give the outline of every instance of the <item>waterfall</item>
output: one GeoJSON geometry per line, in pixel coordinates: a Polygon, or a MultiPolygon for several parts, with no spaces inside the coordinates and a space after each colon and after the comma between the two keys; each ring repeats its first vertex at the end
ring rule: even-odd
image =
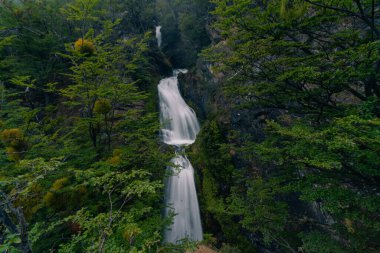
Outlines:
{"type": "Polygon", "coordinates": [[[164,236],[166,242],[177,243],[182,239],[186,238],[192,241],[199,241],[203,240],[203,235],[197,197],[194,179],[194,171],[190,162],[186,156],[178,155],[170,161],[177,166],[175,167],[170,167],[171,171],[173,174],[167,181],[165,197],[165,201],[168,206],[165,211],[165,215],[168,216],[172,212],[176,213],[171,228],[166,230],[164,236]]]}
{"type": "Polygon", "coordinates": [[[156,26],[156,37],[158,45],[158,47],[160,47],[162,42],[161,27],[162,26],[156,26]]]}
{"type": "Polygon", "coordinates": [[[182,146],[193,144],[200,129],[195,113],[186,103],[179,92],[177,75],[180,73],[186,73],[187,70],[175,70],[172,77],[166,78],[161,80],[158,86],[158,90],[160,103],[160,118],[162,126],[161,133],[163,142],[169,145],[176,146],[177,150],[176,155],[170,162],[174,165],[167,168],[171,173],[166,183],[165,200],[166,207],[165,214],[168,217],[171,213],[175,214],[171,227],[166,230],[164,236],[166,242],[177,243],[186,238],[192,241],[199,241],[203,240],[203,233],[201,223],[199,208],[194,180],[194,170],[190,162],[185,155],[179,154],[182,153],[182,146]]]}
{"type": "Polygon", "coordinates": [[[177,75],[181,72],[186,74],[186,70],[175,70],[173,77],[166,78],[161,80],[158,86],[161,114],[161,123],[163,127],[161,131],[163,142],[169,145],[187,145],[192,144],[195,140],[196,136],[200,129],[195,113],[185,102],[179,92],[177,75]]]}

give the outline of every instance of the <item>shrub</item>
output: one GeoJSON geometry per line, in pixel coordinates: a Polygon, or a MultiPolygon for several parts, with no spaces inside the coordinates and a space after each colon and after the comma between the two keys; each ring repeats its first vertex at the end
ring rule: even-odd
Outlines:
{"type": "Polygon", "coordinates": [[[114,165],[118,165],[121,161],[122,150],[120,149],[114,149],[113,154],[113,156],[108,159],[108,163],[114,165]]]}
{"type": "Polygon", "coordinates": [[[19,128],[15,128],[11,129],[7,129],[3,130],[0,134],[0,138],[5,145],[6,147],[6,152],[10,161],[17,161],[21,160],[22,156],[24,152],[23,152],[26,148],[26,143],[24,139],[24,136],[22,132],[19,128]]]}
{"type": "Polygon", "coordinates": [[[22,131],[18,128],[14,128],[12,129],[6,129],[1,132],[0,137],[3,142],[8,146],[13,147],[15,148],[20,146],[23,142],[23,135],[22,131]]]}
{"type": "Polygon", "coordinates": [[[40,209],[41,205],[41,199],[43,195],[43,188],[40,184],[36,183],[32,183],[29,189],[30,189],[28,194],[24,194],[20,195],[15,204],[23,208],[23,211],[26,219],[28,220],[32,219],[34,214],[40,209]]]}
{"type": "Polygon", "coordinates": [[[67,183],[69,179],[66,177],[58,179],[53,183],[53,184],[51,188],[52,191],[56,191],[62,189],[63,186],[67,183]]]}
{"type": "Polygon", "coordinates": [[[79,38],[74,44],[75,50],[83,54],[90,55],[94,54],[95,50],[95,46],[94,45],[91,41],[84,39],[79,38]]]}
{"type": "Polygon", "coordinates": [[[66,177],[58,179],[53,183],[53,184],[49,191],[48,191],[44,197],[44,202],[47,206],[54,207],[58,209],[68,200],[65,194],[60,191],[68,182],[70,180],[66,177]]]}
{"type": "Polygon", "coordinates": [[[118,165],[121,161],[121,160],[120,156],[114,156],[110,158],[109,157],[108,162],[113,165],[118,165]]]}
{"type": "Polygon", "coordinates": [[[11,161],[17,161],[21,160],[21,152],[16,149],[13,147],[7,147],[6,150],[7,156],[8,154],[8,159],[11,161]]]}
{"type": "Polygon", "coordinates": [[[126,226],[123,233],[123,238],[131,244],[133,244],[134,241],[137,236],[142,233],[142,230],[136,225],[138,224],[130,224],[126,226]]]}
{"type": "Polygon", "coordinates": [[[53,204],[55,197],[53,193],[51,192],[47,192],[43,199],[44,203],[49,206],[53,204]]]}
{"type": "Polygon", "coordinates": [[[238,247],[232,246],[227,244],[223,244],[222,248],[220,250],[221,253],[241,253],[241,252],[238,247]]]}
{"type": "Polygon", "coordinates": [[[100,114],[106,114],[110,112],[112,108],[110,101],[107,99],[100,99],[96,101],[94,107],[94,112],[100,114]]]}
{"type": "Polygon", "coordinates": [[[113,156],[121,156],[122,152],[122,150],[117,148],[118,149],[114,149],[113,152],[113,156]]]}
{"type": "Polygon", "coordinates": [[[82,229],[79,223],[72,221],[71,220],[68,224],[68,226],[70,230],[73,234],[79,234],[82,230],[82,229]]]}

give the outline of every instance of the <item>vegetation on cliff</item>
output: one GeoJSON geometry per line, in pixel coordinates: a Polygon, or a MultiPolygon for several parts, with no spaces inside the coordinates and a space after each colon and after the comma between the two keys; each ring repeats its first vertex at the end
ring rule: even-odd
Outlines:
{"type": "MultiPolygon", "coordinates": [[[[221,207],[214,208],[206,202],[215,214],[219,208],[239,224],[239,230],[251,243],[280,252],[377,252],[380,246],[377,239],[380,235],[378,210],[380,209],[379,184],[380,175],[379,166],[380,137],[379,104],[380,53],[378,18],[378,4],[373,1],[309,1],[305,0],[235,1],[215,0],[214,19],[213,26],[220,36],[220,40],[202,53],[212,64],[212,69],[222,77],[221,82],[232,107],[251,110],[259,108],[256,120],[261,116],[261,126],[265,133],[261,139],[242,131],[237,135],[227,129],[224,134],[230,137],[230,149],[237,152],[236,158],[245,161],[237,170],[221,207]]],[[[229,167],[221,166],[221,173],[230,171],[229,167]]],[[[213,166],[205,165],[203,170],[212,171],[213,166]]],[[[221,221],[222,226],[229,223],[221,221]]],[[[211,193],[204,193],[206,198],[211,193]]],[[[226,237],[230,231],[226,229],[226,237]]]]}
{"type": "Polygon", "coordinates": [[[196,172],[196,180],[206,244],[222,252],[303,252],[314,253],[347,252],[379,252],[380,224],[380,112],[380,4],[373,0],[218,0],[51,0],[29,1],[1,0],[0,5],[0,252],[179,252],[194,248],[194,244],[184,239],[183,245],[163,245],[162,231],[171,221],[162,217],[165,169],[172,153],[167,151],[160,142],[157,91],[156,86],[160,78],[171,72],[171,66],[190,68],[189,74],[179,77],[185,99],[202,117],[200,134],[188,152],[196,172]],[[162,25],[162,46],[158,48],[153,32],[156,25],[162,25]]]}
{"type": "MultiPolygon", "coordinates": [[[[105,2],[93,0],[47,1],[0,1],[0,16],[1,42],[0,46],[1,118],[0,191],[0,252],[144,252],[161,250],[161,231],[167,223],[161,216],[164,169],[169,158],[160,147],[158,136],[159,123],[157,113],[151,105],[155,100],[155,95],[152,91],[159,78],[157,67],[151,64],[152,51],[157,50],[153,35],[146,29],[140,30],[140,21],[134,18],[135,24],[128,23],[128,33],[124,33],[125,9],[134,12],[124,1],[105,2]]],[[[141,22],[153,23],[152,18],[141,16],[141,22]]],[[[143,4],[140,11],[150,5],[143,4]]]]}

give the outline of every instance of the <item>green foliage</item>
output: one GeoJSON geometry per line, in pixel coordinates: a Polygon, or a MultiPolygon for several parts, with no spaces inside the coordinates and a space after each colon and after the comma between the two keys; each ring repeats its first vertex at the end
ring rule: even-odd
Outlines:
{"type": "Polygon", "coordinates": [[[270,112],[269,120],[261,122],[266,134],[259,139],[242,132],[240,136],[229,141],[240,147],[236,149],[237,171],[231,183],[231,192],[224,195],[228,197],[228,210],[248,237],[259,237],[271,248],[284,252],[373,252],[380,250],[375,238],[379,236],[379,221],[375,210],[380,209],[378,196],[379,164],[379,72],[379,29],[377,24],[371,24],[372,1],[309,1],[287,0],[261,1],[239,1],[213,0],[216,9],[212,12],[215,18],[213,26],[221,38],[202,54],[213,64],[213,69],[221,80],[226,95],[234,108],[256,111],[260,108],[265,112],[270,112]]]}
{"type": "Polygon", "coordinates": [[[336,241],[328,235],[327,234],[323,234],[319,232],[310,232],[312,233],[305,234],[301,234],[301,237],[303,241],[303,245],[302,249],[306,251],[307,252],[319,252],[321,253],[326,252],[331,252],[331,251],[339,253],[340,252],[346,252],[345,250],[341,248],[337,241],[336,241]]]}
{"type": "Polygon", "coordinates": [[[197,245],[186,240],[180,245],[161,244],[161,232],[171,221],[161,217],[164,169],[171,157],[162,149],[158,139],[159,123],[156,102],[156,86],[163,56],[157,48],[152,32],[155,25],[162,25],[163,39],[162,49],[174,66],[194,66],[198,53],[212,41],[213,45],[202,53],[212,66],[214,77],[223,87],[225,98],[219,99],[219,91],[215,92],[215,101],[227,101],[220,113],[206,119],[191,154],[194,167],[200,170],[197,177],[202,215],[206,232],[216,237],[207,240],[221,247],[221,252],[252,252],[265,250],[279,252],[379,252],[379,165],[380,142],[379,101],[380,60],[379,49],[379,27],[371,0],[274,0],[268,1],[192,0],[131,0],[127,1],[69,0],[5,1],[0,2],[0,218],[0,252],[171,252],[194,250],[197,245]],[[243,108],[254,115],[248,121],[263,128],[262,136],[251,136],[242,130],[252,127],[231,125],[235,112],[243,108]],[[270,113],[257,124],[257,110],[270,113]]]}
{"type": "MultiPolygon", "coordinates": [[[[88,45],[90,44],[84,42],[84,36],[91,24],[91,22],[97,21],[98,19],[95,7],[99,4],[99,0],[75,0],[71,3],[69,3],[60,10],[66,16],[67,20],[71,20],[78,24],[79,29],[82,36],[81,50],[84,51],[92,47],[88,45]]],[[[77,44],[76,47],[77,49],[77,44]]]]}
{"type": "Polygon", "coordinates": [[[234,181],[234,169],[231,154],[234,149],[227,144],[228,139],[223,134],[217,122],[213,120],[211,120],[204,123],[201,131],[197,138],[191,160],[194,166],[200,170],[201,177],[200,200],[201,210],[203,214],[206,227],[214,228],[208,232],[215,234],[223,232],[223,243],[227,242],[238,247],[245,252],[253,252],[254,250],[247,240],[241,234],[241,230],[234,220],[234,211],[229,208],[229,201],[228,197],[232,191],[231,187],[234,181]]]}
{"type": "Polygon", "coordinates": [[[227,244],[225,244],[225,246],[224,244],[220,250],[221,253],[240,253],[241,251],[236,247],[231,246],[227,244]]]}
{"type": "Polygon", "coordinates": [[[26,76],[28,75],[37,80],[36,87],[43,88],[47,82],[55,82],[58,78],[58,73],[61,73],[67,65],[57,57],[56,52],[63,52],[64,48],[63,44],[69,38],[65,36],[69,31],[68,25],[64,22],[64,18],[58,10],[62,6],[68,1],[58,0],[45,0],[36,2],[28,1],[19,4],[15,1],[3,1],[0,5],[0,28],[1,34],[0,41],[0,74],[2,81],[6,81],[18,75],[26,76]]]}
{"type": "MultiPolygon", "coordinates": [[[[359,27],[354,26],[348,27],[341,25],[344,18],[333,10],[328,11],[315,5],[307,4],[303,1],[277,1],[268,1],[262,6],[256,6],[242,0],[230,5],[225,1],[214,1],[216,5],[214,15],[218,16],[218,20],[214,25],[215,29],[221,30],[222,41],[205,52],[209,60],[216,62],[216,70],[225,71],[235,73],[228,81],[227,89],[231,95],[240,96],[242,101],[248,106],[257,105],[280,108],[299,113],[307,113],[320,114],[331,112],[338,112],[337,106],[346,100],[365,100],[374,95],[379,95],[376,87],[371,88],[374,73],[374,63],[379,60],[378,47],[378,41],[372,41],[368,34],[362,33],[359,27]],[[281,16],[285,6],[297,11],[301,9],[306,14],[298,16],[292,13],[293,18],[284,20],[281,16]]],[[[337,7],[345,8],[344,4],[337,3],[337,7]]],[[[287,13],[291,10],[286,8],[287,13]]]]}
{"type": "Polygon", "coordinates": [[[159,121],[155,106],[149,105],[155,97],[157,74],[156,66],[150,63],[152,34],[146,31],[152,26],[153,1],[128,1],[102,1],[72,0],[63,1],[47,0],[43,1],[2,1],[0,5],[0,112],[1,124],[0,181],[1,215],[6,214],[6,222],[0,224],[2,249],[12,252],[51,252],[144,252],[161,250],[161,232],[170,222],[161,216],[162,202],[162,184],[166,163],[170,160],[166,152],[161,150],[158,137],[159,121]],[[124,15],[127,8],[137,7],[129,10],[145,22],[145,27],[141,29],[124,15]],[[133,27],[134,33],[127,36],[119,32],[127,26],[133,27]],[[13,158],[17,163],[8,160],[7,152],[11,154],[22,154],[13,158]],[[143,16],[150,12],[150,17],[143,16]]]}
{"type": "Polygon", "coordinates": [[[5,233],[5,238],[4,242],[0,246],[0,250],[4,252],[15,253],[19,253],[20,251],[13,245],[19,244],[21,241],[17,234],[11,234],[7,233],[6,235],[5,233]]]}
{"type": "Polygon", "coordinates": [[[365,119],[355,116],[348,116],[331,122],[325,126],[317,128],[311,128],[304,125],[297,124],[291,128],[283,127],[277,124],[271,125],[271,135],[269,139],[256,147],[257,155],[266,162],[273,161],[275,155],[276,166],[284,173],[288,173],[298,180],[286,185],[292,190],[300,193],[300,199],[308,202],[321,201],[323,210],[329,213],[334,219],[333,229],[342,237],[350,242],[350,249],[354,251],[371,251],[375,239],[379,234],[378,227],[380,222],[374,218],[376,212],[380,207],[380,199],[372,194],[372,190],[375,184],[375,179],[379,176],[377,168],[379,166],[378,155],[380,144],[378,135],[380,129],[378,118],[365,119]],[[273,146],[282,146],[281,150],[269,150],[273,146]],[[296,174],[306,175],[300,177],[296,174]]]}
{"type": "Polygon", "coordinates": [[[156,4],[156,8],[158,13],[159,23],[162,27],[161,31],[163,36],[162,49],[171,61],[174,66],[179,67],[186,67],[194,65],[197,59],[197,56],[201,49],[202,49],[211,43],[206,29],[208,12],[211,7],[210,3],[207,1],[181,0],[159,0],[156,4]]]}
{"type": "Polygon", "coordinates": [[[148,200],[154,199],[156,195],[161,192],[162,185],[160,181],[150,182],[148,179],[151,173],[141,170],[121,172],[107,172],[100,174],[94,171],[78,172],[78,177],[82,180],[88,180],[90,188],[92,186],[102,190],[100,193],[105,195],[113,204],[109,206],[109,210],[104,210],[104,212],[93,213],[84,209],[78,211],[75,215],[67,217],[65,220],[78,225],[81,231],[68,243],[62,246],[60,252],[80,252],[79,249],[84,247],[86,253],[95,250],[108,252],[109,251],[121,252],[124,250],[143,249],[146,247],[157,247],[157,243],[161,240],[159,234],[154,233],[162,225],[159,223],[155,224],[156,228],[152,227],[146,228],[144,224],[152,221],[157,222],[160,213],[149,207],[143,205],[150,202],[144,201],[144,197],[148,200]],[[144,221],[140,219],[148,214],[151,218],[144,221]],[[124,206],[129,206],[127,212],[124,206]],[[156,246],[149,244],[153,241],[156,246]],[[113,237],[113,239],[105,240],[109,237],[113,237]],[[143,228],[146,234],[141,233],[143,228]],[[121,212],[122,208],[125,211],[121,212]],[[132,206],[129,202],[133,203],[132,206]]]}
{"type": "Polygon", "coordinates": [[[121,6],[121,11],[127,11],[127,15],[124,18],[123,22],[127,28],[129,33],[144,33],[148,31],[152,28],[155,21],[156,21],[155,4],[156,0],[131,0],[129,1],[117,0],[121,6]]]}
{"type": "Polygon", "coordinates": [[[116,123],[125,113],[127,107],[133,107],[147,96],[138,90],[130,75],[125,75],[125,72],[134,73],[138,66],[135,57],[143,57],[142,52],[146,50],[144,43],[145,38],[140,42],[136,42],[135,38],[128,40],[119,40],[114,43],[110,43],[110,30],[117,24],[112,24],[107,22],[104,27],[105,33],[99,35],[93,39],[100,45],[97,48],[96,53],[92,55],[79,53],[69,47],[66,48],[71,54],[63,55],[74,63],[71,68],[72,74],[67,74],[74,83],[60,90],[61,94],[69,99],[68,105],[81,111],[81,116],[78,123],[80,125],[87,125],[89,132],[89,136],[95,148],[104,142],[110,149],[111,141],[111,137],[116,129],[116,123]],[[103,132],[107,135],[106,140],[102,140],[100,137],[103,132]],[[126,55],[122,53],[125,50],[129,50],[130,54],[126,55]],[[117,105],[120,109],[116,111],[117,108],[111,105],[117,105]],[[103,114],[104,119],[100,118],[103,114]]]}

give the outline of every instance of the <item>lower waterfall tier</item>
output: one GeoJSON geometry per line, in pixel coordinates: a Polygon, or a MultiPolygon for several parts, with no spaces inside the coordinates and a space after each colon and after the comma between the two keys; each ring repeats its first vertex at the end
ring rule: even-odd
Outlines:
{"type": "Polygon", "coordinates": [[[178,155],[170,161],[176,166],[167,168],[173,173],[168,179],[166,186],[165,203],[166,205],[165,214],[167,218],[173,213],[175,214],[171,228],[167,229],[165,232],[165,242],[178,243],[185,238],[192,241],[199,241],[203,240],[203,233],[201,224],[201,220],[194,179],[194,170],[189,160],[184,156],[178,155]]]}

